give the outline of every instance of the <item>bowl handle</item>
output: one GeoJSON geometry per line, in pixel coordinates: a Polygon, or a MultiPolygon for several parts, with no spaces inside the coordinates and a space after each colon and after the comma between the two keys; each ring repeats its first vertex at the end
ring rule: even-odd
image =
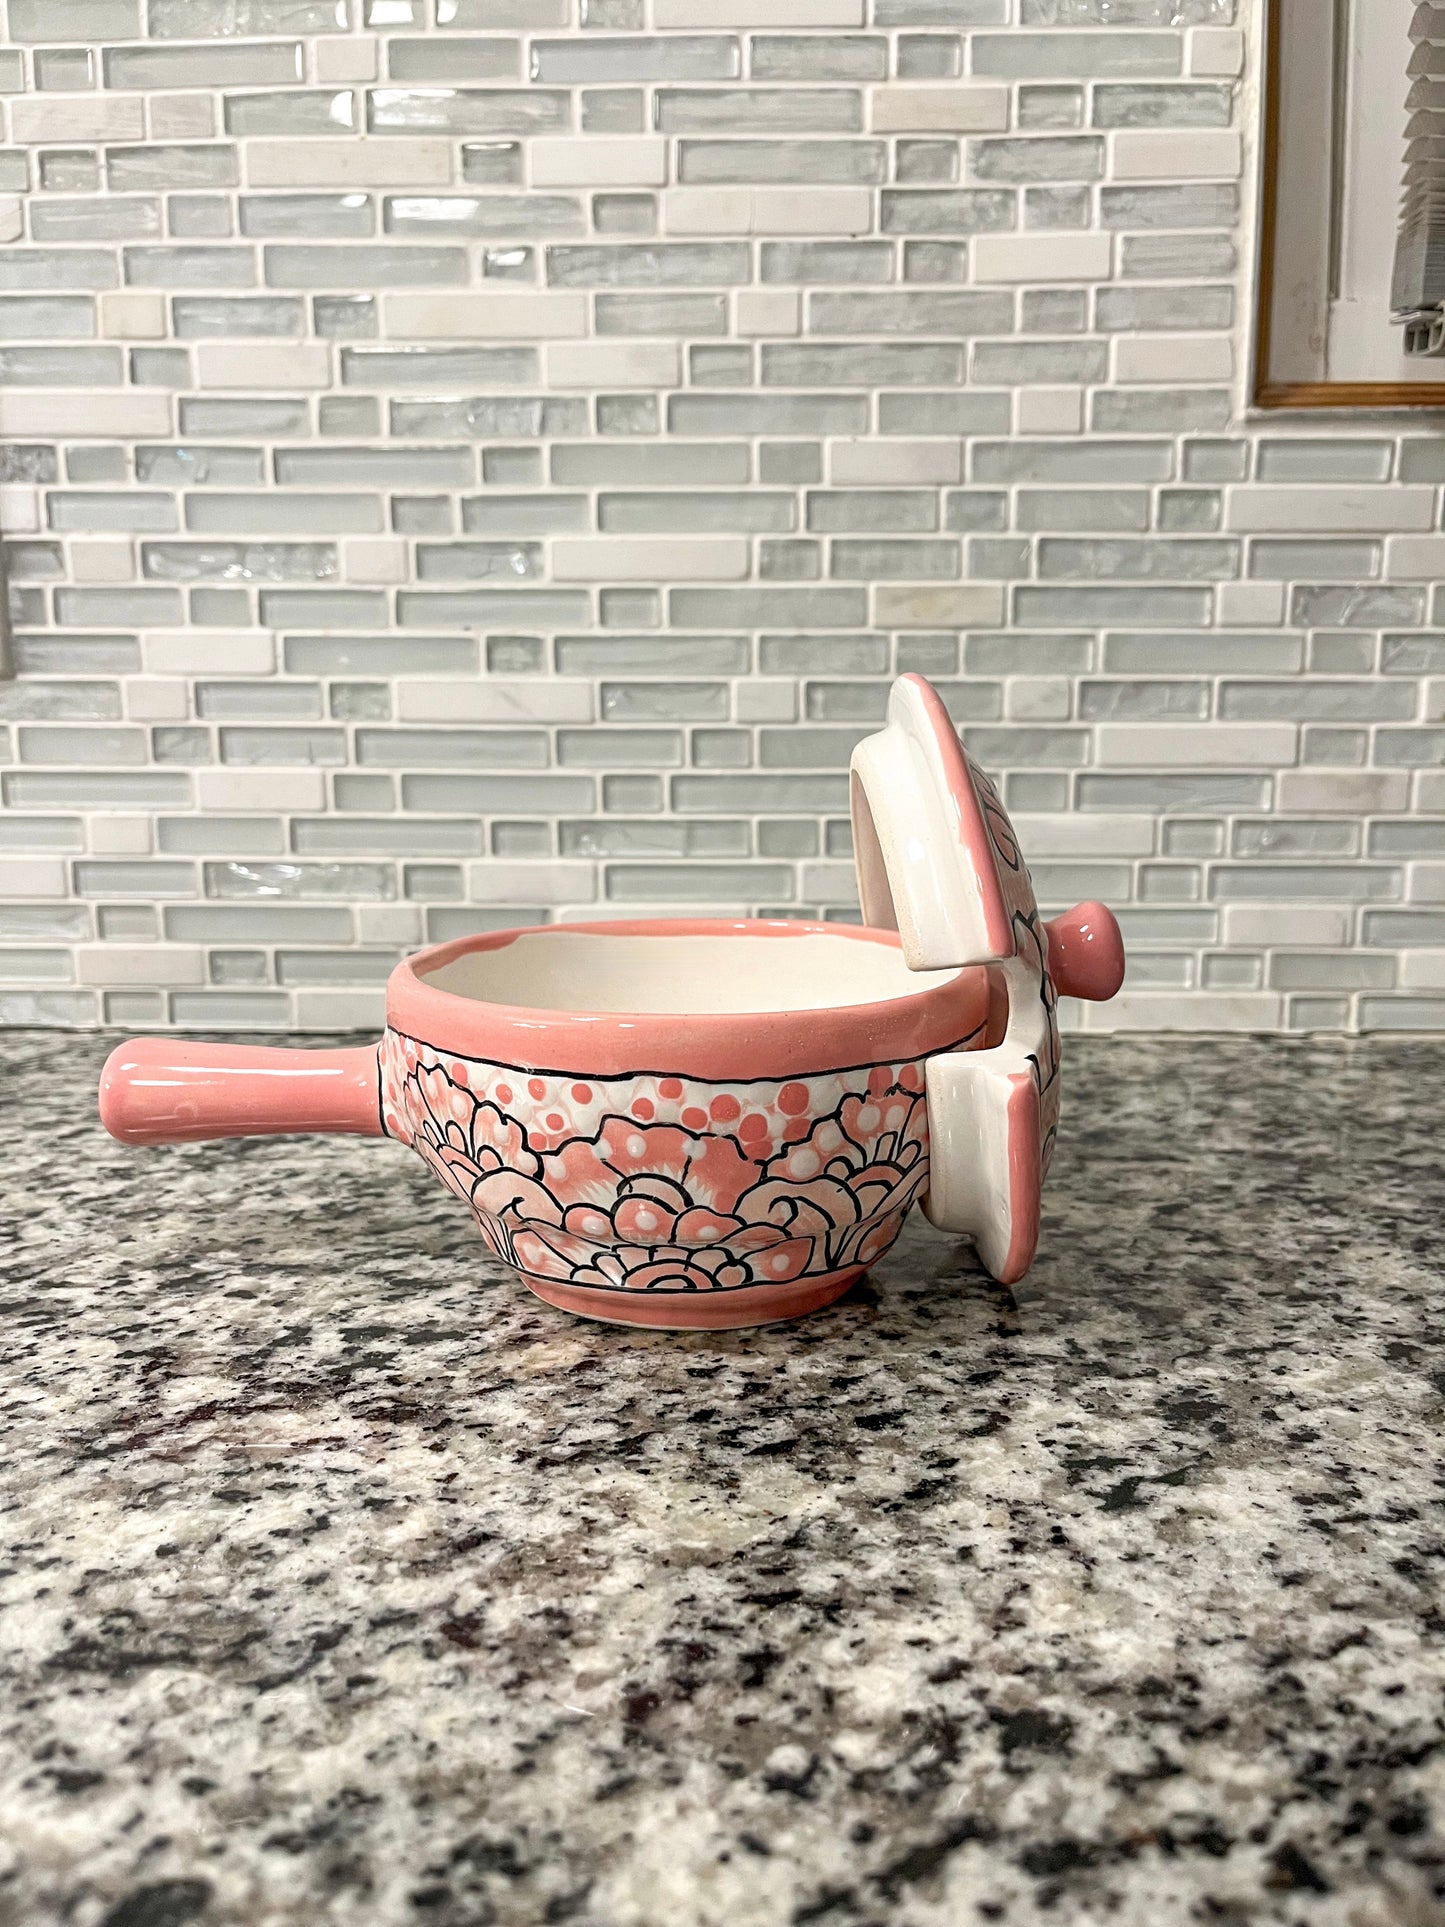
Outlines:
{"type": "Polygon", "coordinates": [[[386,1136],[380,1112],[378,1045],[336,1049],[300,1049],[216,1044],[177,1038],[141,1038],[117,1046],[106,1062],[99,1086],[99,1118],[110,1135],[129,1144],[181,1142],[248,1136],[318,1132],[386,1136]]]}

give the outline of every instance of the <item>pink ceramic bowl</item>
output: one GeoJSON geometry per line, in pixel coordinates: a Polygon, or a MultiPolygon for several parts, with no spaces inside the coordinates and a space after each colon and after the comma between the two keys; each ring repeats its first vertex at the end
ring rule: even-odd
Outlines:
{"type": "Polygon", "coordinates": [[[894,931],[791,921],[654,921],[544,926],[475,936],[426,950],[398,965],[387,987],[387,1029],[379,1044],[350,1050],[283,1050],[149,1038],[120,1046],[107,1061],[100,1092],[102,1122],[113,1135],[133,1144],[315,1130],[392,1137],[411,1145],[472,1211],[487,1245],[548,1302],[593,1317],[646,1326],[725,1328],[793,1317],[829,1303],[886,1251],[929,1182],[927,1059],[984,1045],[990,986],[983,968],[909,971],[894,931]]]}

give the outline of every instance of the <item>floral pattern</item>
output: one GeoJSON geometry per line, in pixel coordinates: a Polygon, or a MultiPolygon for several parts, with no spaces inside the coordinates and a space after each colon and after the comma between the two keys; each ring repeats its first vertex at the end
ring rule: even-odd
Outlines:
{"type": "Polygon", "coordinates": [[[573,1080],[458,1059],[389,1031],[382,1051],[385,1121],[390,1134],[411,1143],[447,1186],[470,1206],[485,1240],[499,1258],[533,1277],[613,1292],[691,1292],[745,1289],[867,1267],[885,1252],[928,1181],[927,1126],[922,1063],[876,1065],[804,1079],[726,1087],[667,1077],[573,1080]]]}

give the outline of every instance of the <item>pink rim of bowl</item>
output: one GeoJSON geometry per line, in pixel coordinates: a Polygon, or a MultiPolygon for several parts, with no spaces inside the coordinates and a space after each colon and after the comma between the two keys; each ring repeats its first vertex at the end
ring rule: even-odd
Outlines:
{"type": "Polygon", "coordinates": [[[740,1012],[617,1012],[534,1009],[463,996],[429,984],[429,974],[466,955],[501,949],[527,935],[563,943],[578,936],[762,937],[785,942],[813,935],[901,948],[896,932],[845,924],[778,920],[662,919],[530,926],[463,938],[422,951],[398,964],[387,985],[388,1028],[439,1050],[498,1063],[603,1077],[657,1071],[723,1082],[804,1074],[869,1062],[913,1060],[952,1046],[985,1023],[988,998],[986,973],[968,968],[908,995],[869,1003],[740,1012]]]}

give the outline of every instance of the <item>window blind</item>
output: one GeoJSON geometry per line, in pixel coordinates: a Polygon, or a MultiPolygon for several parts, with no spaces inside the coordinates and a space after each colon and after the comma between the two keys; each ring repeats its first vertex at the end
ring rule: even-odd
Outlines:
{"type": "Polygon", "coordinates": [[[1404,344],[1407,355],[1445,355],[1445,5],[1421,0],[1411,20],[1403,185],[1391,295],[1392,316],[1404,327],[1404,344]]]}

